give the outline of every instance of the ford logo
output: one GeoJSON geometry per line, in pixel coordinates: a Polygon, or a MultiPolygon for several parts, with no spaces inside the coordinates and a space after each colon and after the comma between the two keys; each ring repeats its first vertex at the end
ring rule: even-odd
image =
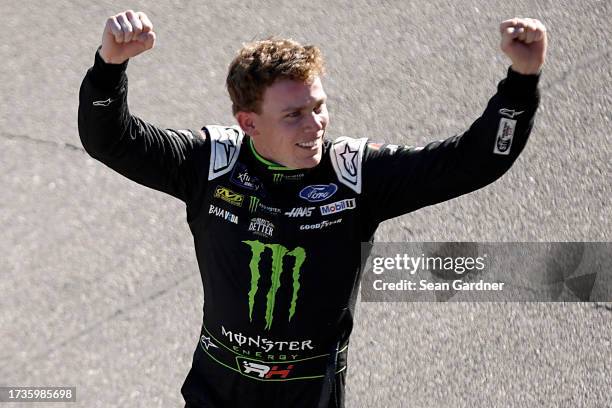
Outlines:
{"type": "Polygon", "coordinates": [[[331,183],[327,185],[311,185],[304,188],[299,192],[299,197],[306,200],[310,202],[318,202],[323,201],[329,198],[336,192],[338,188],[336,184],[331,183]]]}

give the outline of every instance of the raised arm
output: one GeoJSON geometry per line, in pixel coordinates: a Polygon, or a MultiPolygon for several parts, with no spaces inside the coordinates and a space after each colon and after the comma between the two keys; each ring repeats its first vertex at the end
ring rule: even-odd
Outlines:
{"type": "Polygon", "coordinates": [[[90,155],[116,171],[136,182],[172,195],[187,202],[200,180],[194,161],[206,168],[204,149],[205,139],[201,133],[188,130],[161,129],[130,114],[127,102],[127,78],[126,71],[128,60],[152,48],[155,42],[155,34],[149,18],[143,13],[130,10],[108,18],[103,32],[102,45],[96,53],[94,65],[87,73],[82,83],[80,91],[78,121],[80,138],[85,149],[90,155]]]}
{"type": "Polygon", "coordinates": [[[539,103],[538,82],[546,51],[546,30],[540,21],[530,19],[512,19],[501,23],[501,49],[512,59],[512,65],[508,70],[507,77],[499,83],[496,94],[491,98],[484,112],[465,133],[418,148],[371,144],[365,149],[363,183],[367,207],[371,212],[371,219],[376,223],[417,209],[462,195],[486,186],[502,176],[512,165],[524,147],[532,128],[535,113],[539,103]]]}

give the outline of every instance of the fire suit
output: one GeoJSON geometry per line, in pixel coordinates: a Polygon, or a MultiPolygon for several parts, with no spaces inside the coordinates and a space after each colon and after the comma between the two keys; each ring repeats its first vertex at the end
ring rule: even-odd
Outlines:
{"type": "Polygon", "coordinates": [[[324,141],[322,162],[312,169],[288,169],[259,156],[249,136],[236,126],[205,126],[199,129],[161,129],[129,113],[127,101],[127,62],[119,65],[105,64],[97,52],[94,63],[81,84],[78,123],[81,142],[91,156],[133,181],[174,196],[186,203],[187,220],[193,237],[204,290],[203,322],[190,370],[181,391],[189,407],[343,407],[348,348],[362,263],[361,242],[370,242],[380,222],[479,189],[498,179],[509,169],[526,144],[539,102],[538,75],[525,76],[508,69],[507,77],[501,81],[482,115],[464,133],[417,148],[346,137],[324,141]]]}

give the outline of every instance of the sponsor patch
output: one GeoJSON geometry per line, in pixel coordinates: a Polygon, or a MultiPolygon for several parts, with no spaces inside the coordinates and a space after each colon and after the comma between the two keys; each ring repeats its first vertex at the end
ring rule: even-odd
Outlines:
{"type": "Polygon", "coordinates": [[[270,330],[273,322],[277,291],[281,286],[281,276],[285,270],[290,270],[284,267],[287,261],[291,259],[295,262],[291,270],[291,277],[293,290],[292,297],[287,306],[289,313],[289,320],[290,322],[296,311],[299,295],[301,269],[302,265],[306,259],[306,252],[304,248],[298,246],[291,250],[281,244],[263,243],[258,240],[241,241],[250,247],[251,251],[251,259],[249,266],[251,273],[251,287],[248,293],[249,315],[249,320],[252,324],[252,320],[260,279],[263,276],[269,275],[270,285],[266,297],[265,324],[265,330],[270,330]],[[272,263],[260,262],[262,257],[267,252],[271,258],[272,263]],[[263,269],[264,265],[270,265],[268,270],[263,269]]]}
{"type": "Polygon", "coordinates": [[[267,212],[271,214],[276,215],[281,213],[281,209],[279,208],[269,206],[263,203],[262,203],[260,198],[254,196],[250,196],[249,205],[249,212],[251,213],[255,213],[258,209],[267,212]]]}
{"type": "MultiPolygon", "coordinates": [[[[297,340],[275,341],[259,335],[253,337],[234,331],[228,330],[222,325],[222,335],[233,345],[237,345],[241,348],[245,348],[257,350],[263,353],[295,352],[298,351],[300,352],[315,349],[312,345],[312,340],[297,340]]],[[[273,250],[271,256],[275,256],[273,250]]],[[[275,288],[273,282],[271,288],[275,288]]],[[[300,282],[296,280],[296,285],[300,282]]],[[[271,246],[275,244],[267,244],[271,246]]],[[[258,272],[257,276],[261,276],[258,272]]],[[[254,291],[258,291],[256,287],[254,291]]],[[[265,243],[264,246],[264,253],[265,251],[265,243]]]]}
{"type": "Polygon", "coordinates": [[[493,153],[503,155],[509,155],[517,120],[514,120],[505,118],[501,118],[496,139],[494,148],[493,153]]]}
{"type": "Polygon", "coordinates": [[[274,230],[274,225],[269,221],[262,218],[256,217],[258,218],[252,218],[249,224],[249,232],[253,232],[254,234],[268,238],[272,237],[274,230]]]}
{"type": "Polygon", "coordinates": [[[258,378],[263,380],[284,379],[289,377],[294,367],[294,364],[282,365],[277,364],[271,365],[264,364],[254,361],[249,361],[248,359],[241,357],[236,357],[237,361],[241,370],[241,373],[250,377],[258,378]]]}
{"type": "Polygon", "coordinates": [[[312,202],[318,202],[323,201],[329,198],[335,194],[338,189],[337,185],[333,183],[329,183],[331,184],[311,185],[306,187],[302,189],[299,193],[299,197],[307,201],[312,202]]]}
{"type": "Polygon", "coordinates": [[[306,173],[288,174],[280,173],[277,173],[273,174],[273,182],[277,184],[283,182],[291,182],[300,181],[304,178],[305,174],[306,173]]]}
{"type": "Polygon", "coordinates": [[[238,216],[237,216],[226,210],[211,204],[209,208],[209,214],[212,214],[234,224],[238,224],[238,216]]]}
{"type": "Polygon", "coordinates": [[[315,224],[308,224],[300,225],[299,229],[302,230],[317,230],[326,228],[333,225],[341,223],[342,219],[342,218],[330,221],[325,220],[315,224]]]}
{"type": "Polygon", "coordinates": [[[321,215],[328,215],[337,213],[345,210],[352,209],[356,207],[355,199],[347,199],[321,206],[320,209],[321,215]]]}
{"type": "Polygon", "coordinates": [[[312,215],[312,211],[316,208],[314,207],[295,207],[297,208],[293,208],[289,211],[284,213],[286,215],[293,218],[298,217],[309,217],[312,215]]]}
{"type": "Polygon", "coordinates": [[[236,206],[241,207],[244,200],[244,196],[242,194],[236,193],[231,190],[227,188],[222,186],[218,186],[215,191],[214,197],[221,199],[231,204],[236,206]]]}
{"type": "Polygon", "coordinates": [[[261,188],[261,184],[260,180],[256,177],[249,174],[247,167],[241,163],[237,163],[234,169],[230,178],[231,182],[236,185],[252,191],[257,191],[261,188]]]}

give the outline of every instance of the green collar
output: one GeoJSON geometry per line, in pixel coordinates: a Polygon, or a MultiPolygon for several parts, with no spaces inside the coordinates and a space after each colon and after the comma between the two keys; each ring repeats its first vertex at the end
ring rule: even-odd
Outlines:
{"type": "Polygon", "coordinates": [[[268,160],[261,156],[255,149],[252,138],[249,138],[249,145],[251,150],[253,154],[257,159],[259,161],[265,165],[267,166],[268,170],[279,171],[291,171],[295,170],[295,169],[283,166],[277,163],[268,160]]]}

